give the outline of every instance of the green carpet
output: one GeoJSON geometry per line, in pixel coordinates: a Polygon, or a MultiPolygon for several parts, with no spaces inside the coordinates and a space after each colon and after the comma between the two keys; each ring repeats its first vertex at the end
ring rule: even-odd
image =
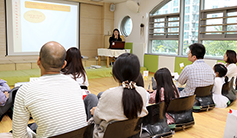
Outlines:
{"type": "MultiPolygon", "coordinates": [[[[24,70],[8,71],[0,71],[0,78],[7,81],[7,83],[9,86],[13,86],[18,82],[28,82],[30,77],[40,77],[40,69],[32,69],[28,70],[24,70]]],[[[112,76],[112,67],[106,68],[105,66],[99,69],[86,69],[86,71],[88,79],[93,79],[97,78],[110,77],[112,76]]],[[[141,67],[141,73],[146,69],[145,67],[141,67]]]]}

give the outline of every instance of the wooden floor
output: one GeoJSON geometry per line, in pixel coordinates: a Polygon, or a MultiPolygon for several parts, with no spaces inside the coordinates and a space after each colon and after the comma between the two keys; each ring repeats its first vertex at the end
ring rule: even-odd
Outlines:
{"type": "MultiPolygon", "coordinates": [[[[225,109],[222,109],[216,108],[213,110],[207,112],[197,113],[192,114],[194,115],[195,125],[191,128],[187,129],[183,131],[176,132],[173,136],[175,138],[222,138],[224,133],[225,125],[226,120],[229,109],[232,109],[237,110],[237,102],[235,101],[231,106],[225,109]]],[[[118,86],[118,83],[111,77],[108,78],[92,79],[89,80],[89,89],[92,93],[97,94],[102,91],[104,91],[109,88],[118,86]]],[[[12,122],[8,116],[4,116],[1,122],[0,123],[0,133],[4,132],[8,132],[11,128],[12,126],[12,122]]],[[[145,88],[147,89],[150,83],[151,86],[151,76],[154,74],[150,74],[148,78],[149,79],[145,81],[145,88]]],[[[29,121],[33,123],[33,120],[29,121]]]]}

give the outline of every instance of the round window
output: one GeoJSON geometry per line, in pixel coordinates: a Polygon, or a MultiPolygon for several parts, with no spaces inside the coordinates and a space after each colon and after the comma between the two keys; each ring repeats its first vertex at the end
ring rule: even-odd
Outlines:
{"type": "Polygon", "coordinates": [[[121,33],[125,36],[127,36],[125,37],[129,36],[132,30],[132,26],[133,27],[131,18],[129,16],[125,16],[127,17],[124,17],[121,23],[121,33]]]}

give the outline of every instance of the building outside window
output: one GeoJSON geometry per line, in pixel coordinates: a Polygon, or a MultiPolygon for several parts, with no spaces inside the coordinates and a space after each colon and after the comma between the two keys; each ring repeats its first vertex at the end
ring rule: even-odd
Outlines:
{"type": "Polygon", "coordinates": [[[237,0],[186,0],[180,4],[180,0],[165,0],[160,4],[164,5],[157,5],[157,9],[153,9],[150,13],[149,30],[149,42],[148,53],[161,54],[177,55],[181,55],[187,56],[188,47],[190,44],[199,42],[204,44],[206,48],[206,53],[207,57],[222,58],[224,54],[227,49],[231,49],[237,51],[237,0]],[[166,10],[167,12],[166,16],[161,15],[166,10]],[[158,22],[156,18],[163,19],[158,22]],[[199,7],[203,7],[200,12],[199,7]],[[182,10],[181,7],[186,7],[182,10]],[[176,18],[171,19],[172,16],[176,18]],[[162,8],[166,6],[166,9],[162,8]],[[179,25],[183,25],[182,27],[179,25]]]}

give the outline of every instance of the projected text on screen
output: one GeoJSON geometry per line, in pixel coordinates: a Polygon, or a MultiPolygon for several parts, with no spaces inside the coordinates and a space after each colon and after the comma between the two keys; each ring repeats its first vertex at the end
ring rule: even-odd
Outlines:
{"type": "Polygon", "coordinates": [[[7,9],[8,15],[8,19],[11,14],[12,20],[7,19],[8,47],[8,54],[13,55],[20,55],[27,54],[25,55],[33,54],[37,54],[39,51],[42,45],[49,41],[56,41],[63,45],[67,49],[73,46],[78,46],[79,32],[79,25],[78,18],[79,4],[75,3],[71,4],[41,1],[29,0],[11,0],[11,4],[8,3],[7,7],[11,6],[11,10],[7,9]]]}

